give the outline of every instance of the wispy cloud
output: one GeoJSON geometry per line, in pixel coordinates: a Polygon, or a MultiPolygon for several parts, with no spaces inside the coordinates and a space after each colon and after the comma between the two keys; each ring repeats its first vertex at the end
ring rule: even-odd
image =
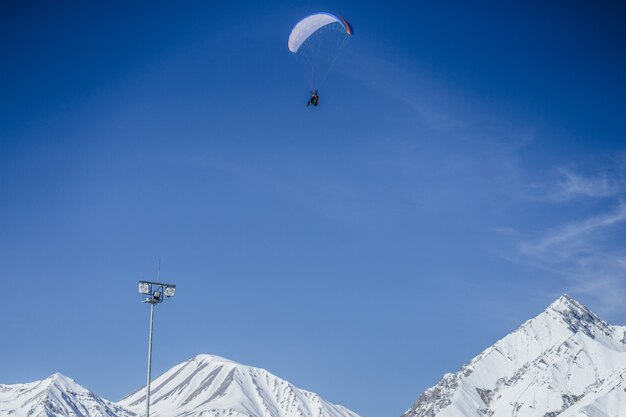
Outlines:
{"type": "Polygon", "coordinates": [[[546,203],[553,209],[563,210],[563,216],[556,216],[557,224],[532,234],[517,231],[512,234],[510,229],[500,227],[498,231],[510,237],[515,243],[516,252],[514,258],[519,261],[544,269],[563,276],[568,280],[569,286],[565,291],[595,299],[606,313],[623,306],[626,301],[626,242],[623,237],[626,230],[626,192],[621,166],[592,175],[584,175],[569,168],[557,168],[557,180],[547,185],[546,189],[557,190],[548,196],[546,203]],[[598,203],[587,205],[582,210],[581,205],[585,200],[598,203]],[[573,220],[562,220],[566,216],[578,216],[573,220]],[[571,203],[564,211],[563,203],[571,203]]]}
{"type": "Polygon", "coordinates": [[[559,258],[566,257],[573,255],[580,255],[590,251],[596,247],[597,242],[602,234],[610,232],[613,227],[618,225],[626,220],[626,204],[620,202],[616,209],[606,213],[579,221],[566,224],[555,229],[545,232],[538,240],[520,243],[519,248],[522,253],[530,256],[559,258]]]}
{"type": "Polygon", "coordinates": [[[553,197],[557,200],[565,201],[574,199],[591,197],[592,198],[604,198],[616,196],[621,192],[623,185],[619,179],[610,177],[607,173],[602,173],[594,177],[586,176],[576,173],[569,169],[561,167],[557,169],[558,179],[556,186],[557,190],[553,197]]]}

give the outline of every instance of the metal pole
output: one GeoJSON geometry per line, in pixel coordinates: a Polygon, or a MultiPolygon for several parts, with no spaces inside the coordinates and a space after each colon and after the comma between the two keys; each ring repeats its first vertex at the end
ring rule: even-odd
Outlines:
{"type": "Polygon", "coordinates": [[[150,322],[149,345],[148,360],[147,381],[146,404],[146,417],[149,417],[150,397],[151,370],[152,343],[153,333],[153,329],[154,313],[155,303],[151,303],[150,316],[150,322]]]}

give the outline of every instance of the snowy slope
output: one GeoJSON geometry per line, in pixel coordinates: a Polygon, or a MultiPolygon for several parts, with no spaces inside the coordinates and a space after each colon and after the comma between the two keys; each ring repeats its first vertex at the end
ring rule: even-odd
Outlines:
{"type": "MultiPolygon", "coordinates": [[[[317,395],[300,389],[262,369],[242,365],[217,356],[199,355],[188,361],[178,365],[154,380],[151,386],[151,417],[316,417],[359,417],[354,413],[343,407],[326,402],[317,395]]],[[[120,401],[120,405],[137,413],[143,413],[145,406],[145,390],[141,389],[120,401]]]]}
{"type": "Polygon", "coordinates": [[[135,417],[135,414],[115,404],[102,399],[81,386],[71,379],[57,373],[44,380],[24,384],[0,385],[0,417],[135,417]]]}
{"type": "Polygon", "coordinates": [[[446,374],[438,384],[423,393],[403,417],[575,417],[626,417],[626,327],[609,325],[581,304],[567,296],[562,296],[542,313],[525,323],[518,329],[484,351],[454,374],[446,374]]]}

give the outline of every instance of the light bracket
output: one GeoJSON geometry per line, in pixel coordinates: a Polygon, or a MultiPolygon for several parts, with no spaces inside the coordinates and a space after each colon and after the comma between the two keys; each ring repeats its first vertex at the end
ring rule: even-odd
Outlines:
{"type": "Polygon", "coordinates": [[[175,291],[176,285],[158,282],[147,281],[139,281],[138,289],[142,297],[142,302],[147,303],[153,304],[157,304],[163,302],[164,298],[170,298],[175,295],[175,291]]]}

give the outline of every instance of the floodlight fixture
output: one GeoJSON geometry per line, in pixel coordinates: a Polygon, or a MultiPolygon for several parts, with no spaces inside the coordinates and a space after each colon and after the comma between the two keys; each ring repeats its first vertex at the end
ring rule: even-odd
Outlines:
{"type": "Polygon", "coordinates": [[[175,292],[176,285],[164,283],[148,281],[140,281],[138,287],[139,291],[142,296],[142,302],[152,304],[157,304],[163,302],[164,298],[163,296],[170,298],[174,296],[175,292]]]}
{"type": "Polygon", "coordinates": [[[142,294],[149,294],[150,292],[150,285],[148,282],[140,281],[139,284],[139,292],[142,294]]]}

